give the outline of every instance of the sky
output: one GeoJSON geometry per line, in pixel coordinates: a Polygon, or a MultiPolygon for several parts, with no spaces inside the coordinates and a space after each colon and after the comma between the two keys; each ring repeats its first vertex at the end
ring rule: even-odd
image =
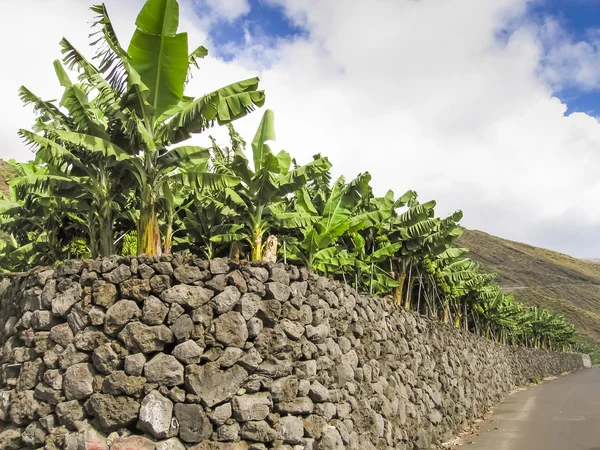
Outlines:
{"type": "MultiPolygon", "coordinates": [[[[332,160],[335,175],[351,178],[364,171],[371,172],[376,193],[418,191],[420,200],[437,200],[436,214],[446,215],[460,208],[464,213],[463,226],[581,257],[600,257],[600,0],[296,0],[181,0],[181,30],[189,33],[190,47],[205,45],[210,52],[186,89],[189,95],[200,95],[241,79],[259,76],[268,98],[265,106],[276,113],[277,147],[289,151],[300,163],[309,161],[318,152],[332,160]]],[[[17,129],[32,126],[33,113],[20,105],[16,92],[22,83],[45,99],[61,98],[51,61],[60,57],[59,40],[64,36],[91,57],[88,34],[93,15],[88,9],[90,0],[21,0],[17,2],[0,1],[0,17],[11,17],[0,30],[3,45],[0,75],[1,122],[0,133],[0,158],[31,159],[32,153],[18,140],[17,129]]],[[[142,0],[105,0],[122,43],[128,43],[142,0]]],[[[263,113],[259,110],[236,123],[236,128],[250,141],[263,113]]],[[[226,143],[226,132],[215,128],[209,132],[226,143]]],[[[193,138],[200,146],[208,136],[193,138]]]]}

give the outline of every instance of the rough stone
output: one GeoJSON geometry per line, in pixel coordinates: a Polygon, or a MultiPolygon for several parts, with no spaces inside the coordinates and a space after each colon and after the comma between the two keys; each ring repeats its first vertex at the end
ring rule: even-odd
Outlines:
{"type": "Polygon", "coordinates": [[[120,284],[120,288],[121,296],[126,298],[130,298],[138,301],[142,301],[151,293],[151,288],[149,280],[145,279],[131,279],[124,281],[120,284]]]}
{"type": "Polygon", "coordinates": [[[285,442],[291,444],[300,444],[304,435],[304,423],[302,419],[298,417],[292,416],[287,416],[282,418],[281,418],[279,423],[280,429],[280,438],[285,442]]]}
{"type": "Polygon", "coordinates": [[[183,265],[178,267],[174,270],[174,275],[175,279],[181,283],[186,284],[191,284],[203,278],[203,272],[196,266],[183,265]]]}
{"type": "Polygon", "coordinates": [[[176,386],[184,383],[184,367],[173,355],[165,355],[164,353],[160,353],[146,363],[144,367],[144,374],[149,383],[157,383],[163,386],[176,386]]]}
{"type": "Polygon", "coordinates": [[[215,304],[215,310],[216,314],[223,314],[228,312],[232,310],[240,301],[241,295],[238,289],[234,286],[226,286],[222,292],[215,296],[213,300],[215,304]]]}
{"type": "Polygon", "coordinates": [[[222,315],[214,320],[215,332],[215,339],[225,345],[237,347],[243,347],[248,338],[248,332],[246,322],[240,313],[233,311],[222,315]]]}
{"type": "Polygon", "coordinates": [[[108,342],[109,338],[99,329],[93,326],[89,326],[84,329],[76,334],[74,338],[74,343],[75,347],[79,350],[90,352],[102,345],[108,342]]]}
{"type": "Polygon", "coordinates": [[[52,302],[52,312],[55,316],[64,317],[68,314],[72,307],[81,299],[82,289],[80,283],[73,283],[70,288],[63,292],[57,293],[52,302]]]}
{"type": "Polygon", "coordinates": [[[81,400],[86,398],[93,394],[94,390],[94,379],[92,374],[93,370],[93,366],[85,363],[76,364],[66,369],[63,382],[64,391],[67,400],[81,400]]]}
{"type": "Polygon", "coordinates": [[[115,371],[105,378],[102,384],[102,392],[107,394],[116,395],[126,395],[136,397],[140,396],[146,382],[146,378],[138,376],[129,376],[123,371],[115,371]]]}
{"type": "Polygon", "coordinates": [[[110,282],[114,284],[119,284],[130,278],[132,274],[129,266],[125,264],[120,264],[118,267],[110,272],[103,274],[103,277],[110,282]]]}
{"type": "Polygon", "coordinates": [[[86,409],[89,414],[95,417],[95,421],[100,431],[109,432],[126,427],[133,423],[138,417],[138,413],[141,405],[133,399],[125,396],[113,396],[106,394],[93,394],[86,403],[86,409]]]}
{"type": "Polygon", "coordinates": [[[75,422],[85,419],[85,413],[79,402],[76,400],[70,400],[72,401],[61,402],[56,405],[55,413],[60,424],[72,430],[76,428],[75,422]]]}
{"type": "Polygon", "coordinates": [[[191,364],[198,364],[203,353],[203,349],[193,340],[188,340],[177,345],[174,349],[172,355],[184,364],[188,365],[191,364]]]}
{"type": "Polygon", "coordinates": [[[185,369],[185,383],[187,390],[193,394],[198,395],[202,402],[211,407],[230,399],[241,387],[248,374],[245,369],[237,365],[225,371],[220,371],[218,363],[208,363],[202,366],[194,365],[188,365],[185,369]]]}
{"type": "Polygon", "coordinates": [[[124,370],[127,375],[134,376],[141,376],[143,372],[144,367],[146,363],[146,357],[141,353],[136,353],[138,354],[129,355],[124,358],[124,370]]]}
{"type": "Polygon", "coordinates": [[[233,396],[232,403],[233,417],[240,422],[257,421],[265,419],[273,406],[273,402],[269,393],[262,392],[250,395],[233,396]]]}
{"type": "Polygon", "coordinates": [[[142,314],[141,321],[148,325],[161,325],[164,321],[167,316],[169,309],[161,300],[154,296],[150,296],[145,299],[142,314]]]}
{"type": "Polygon", "coordinates": [[[192,309],[200,307],[207,303],[212,299],[213,295],[212,291],[199,286],[177,285],[164,291],[161,295],[162,300],[169,304],[174,303],[192,309]]]}
{"type": "Polygon", "coordinates": [[[174,342],[174,337],[172,331],[164,325],[150,326],[137,322],[129,322],[123,329],[118,336],[128,350],[135,353],[140,352],[147,353],[156,352],[164,350],[165,345],[174,342]]]}
{"type": "Polygon", "coordinates": [[[150,434],[155,438],[164,439],[169,435],[171,428],[171,421],[173,413],[173,403],[155,390],[147,395],[141,403],[137,428],[142,431],[150,434]]]}
{"type": "Polygon", "coordinates": [[[93,351],[92,357],[92,361],[96,369],[100,372],[106,374],[113,372],[119,368],[125,355],[127,354],[127,351],[116,342],[110,342],[100,346],[93,351]]]}
{"type": "Polygon", "coordinates": [[[121,331],[126,324],[139,318],[142,314],[142,313],[135,301],[129,300],[120,300],[113,305],[107,310],[105,318],[104,328],[105,334],[113,335],[121,331]]]}
{"type": "Polygon", "coordinates": [[[107,308],[113,305],[116,300],[117,296],[117,289],[115,285],[107,282],[103,280],[95,281],[92,287],[92,295],[93,303],[97,305],[102,307],[107,308]]]}
{"type": "Polygon", "coordinates": [[[210,421],[206,415],[202,406],[191,404],[182,404],[180,403],[175,405],[174,413],[179,425],[179,438],[185,442],[194,443],[209,439],[213,431],[210,421]]]}

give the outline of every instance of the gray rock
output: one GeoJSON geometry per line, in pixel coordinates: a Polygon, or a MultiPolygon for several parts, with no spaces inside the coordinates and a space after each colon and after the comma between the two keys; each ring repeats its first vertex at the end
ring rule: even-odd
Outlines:
{"type": "Polygon", "coordinates": [[[189,340],[177,345],[172,352],[173,356],[186,365],[191,364],[198,364],[203,353],[203,349],[195,342],[191,340],[189,340]]]}
{"type": "Polygon", "coordinates": [[[304,435],[304,423],[302,419],[298,417],[292,416],[281,417],[279,424],[280,430],[280,438],[285,442],[291,444],[300,444],[304,435]]]}
{"type": "Polygon", "coordinates": [[[0,392],[0,420],[6,421],[8,418],[11,404],[12,396],[14,391],[10,390],[10,391],[5,390],[0,392]]]}
{"type": "Polygon", "coordinates": [[[228,312],[232,310],[240,301],[241,295],[238,289],[234,286],[227,286],[221,293],[214,297],[213,301],[215,305],[214,309],[217,314],[223,314],[228,312]]]}
{"type": "Polygon", "coordinates": [[[327,421],[322,417],[318,415],[312,414],[303,419],[305,432],[308,437],[318,439],[323,435],[323,433],[328,426],[327,421]]]}
{"type": "Polygon", "coordinates": [[[55,413],[60,424],[72,430],[76,429],[75,428],[75,422],[83,420],[85,417],[85,413],[79,402],[76,400],[70,400],[72,401],[61,402],[56,405],[55,413]]]}
{"type": "Polygon", "coordinates": [[[93,394],[85,404],[87,412],[91,415],[95,417],[95,422],[100,431],[109,432],[122,428],[127,427],[137,420],[140,407],[139,403],[133,399],[125,396],[113,396],[106,394],[93,394]]]}
{"type": "Polygon", "coordinates": [[[89,271],[88,269],[83,269],[82,273],[80,277],[80,282],[82,286],[92,286],[97,279],[98,279],[98,275],[97,273],[93,271],[89,271]]]}
{"type": "Polygon", "coordinates": [[[174,322],[185,313],[185,309],[180,305],[175,303],[170,306],[168,315],[167,316],[167,322],[168,324],[172,324],[174,322]]]}
{"type": "Polygon", "coordinates": [[[52,313],[56,316],[61,317],[65,317],[76,303],[81,300],[82,289],[80,283],[72,283],[71,287],[65,291],[57,294],[52,301],[52,313]]]}
{"type": "Polygon", "coordinates": [[[255,278],[259,281],[263,283],[269,280],[269,271],[266,269],[262,267],[249,267],[245,269],[245,270],[250,273],[251,276],[255,278]]]}
{"type": "Polygon", "coordinates": [[[102,307],[107,308],[113,305],[116,300],[117,296],[117,291],[116,286],[103,280],[98,280],[93,283],[92,290],[92,295],[93,303],[97,305],[102,307]]]}
{"type": "Polygon", "coordinates": [[[33,361],[28,361],[24,362],[21,368],[21,372],[17,384],[17,390],[23,391],[26,390],[33,389],[36,385],[41,379],[43,373],[44,367],[43,361],[39,358],[38,358],[33,361]]]}
{"type": "Polygon", "coordinates": [[[106,374],[113,372],[119,368],[125,355],[127,355],[127,351],[116,342],[110,342],[96,348],[93,352],[92,357],[92,361],[96,369],[100,372],[106,374]]]}
{"type": "Polygon", "coordinates": [[[34,398],[34,391],[30,390],[18,392],[12,394],[12,404],[10,408],[9,416],[10,420],[17,425],[22,425],[31,422],[35,417],[40,405],[34,398]]]}
{"type": "Polygon", "coordinates": [[[327,388],[317,381],[314,381],[311,386],[308,396],[314,401],[312,402],[319,403],[326,402],[330,400],[329,390],[327,388]]]}
{"type": "Polygon", "coordinates": [[[271,386],[270,391],[272,395],[274,401],[278,403],[285,402],[289,402],[293,401],[296,397],[298,393],[298,384],[299,386],[298,378],[294,376],[290,376],[288,377],[280,378],[274,381],[271,386]]]}
{"type": "Polygon", "coordinates": [[[151,267],[146,264],[140,264],[138,267],[138,272],[141,278],[144,279],[149,279],[155,274],[155,270],[151,267]]]}
{"type": "Polygon", "coordinates": [[[241,313],[246,320],[253,318],[258,311],[262,300],[261,297],[256,294],[252,293],[247,293],[242,295],[240,299],[239,306],[235,308],[241,313]]]}
{"type": "Polygon", "coordinates": [[[323,343],[328,336],[329,336],[330,330],[329,324],[324,323],[317,326],[308,325],[306,328],[306,335],[309,340],[315,343],[323,343]]]}
{"type": "Polygon", "coordinates": [[[337,429],[332,427],[328,427],[324,432],[323,436],[319,440],[316,446],[316,450],[344,450],[344,446],[340,435],[337,429]]]}
{"type": "Polygon", "coordinates": [[[214,320],[215,331],[214,335],[216,340],[227,346],[243,347],[248,338],[248,332],[246,322],[240,313],[233,311],[222,315],[214,320]]]}
{"type": "Polygon", "coordinates": [[[232,414],[232,407],[230,401],[214,408],[213,413],[211,419],[215,424],[219,426],[223,425],[231,418],[232,414]]]}
{"type": "Polygon", "coordinates": [[[154,275],[150,280],[150,285],[153,292],[157,294],[160,294],[165,291],[171,287],[171,279],[169,275],[154,275]]]}
{"type": "Polygon", "coordinates": [[[137,305],[135,301],[129,300],[120,300],[108,309],[105,317],[104,330],[106,334],[113,335],[121,331],[126,324],[139,318],[142,314],[142,312],[137,305]]]}
{"type": "Polygon", "coordinates": [[[277,404],[277,408],[279,412],[286,414],[297,415],[305,415],[312,414],[314,409],[314,405],[311,399],[307,397],[300,397],[288,402],[281,402],[277,404]]]}
{"type": "Polygon", "coordinates": [[[21,438],[24,444],[30,447],[36,448],[44,443],[47,433],[45,429],[41,425],[39,422],[33,422],[27,426],[23,433],[21,438]]]}
{"type": "Polygon", "coordinates": [[[223,353],[220,357],[218,361],[222,368],[228,368],[232,366],[245,355],[244,351],[242,349],[234,347],[227,347],[223,353]]]}
{"type": "Polygon", "coordinates": [[[291,291],[290,287],[282,283],[276,282],[269,282],[265,284],[266,291],[268,298],[274,299],[281,302],[285,302],[289,299],[291,295],[291,291]]]}
{"type": "Polygon", "coordinates": [[[159,353],[144,365],[144,374],[149,383],[157,383],[162,386],[167,386],[169,387],[183,384],[184,380],[184,368],[182,364],[178,362],[174,356],[170,355],[166,355],[163,353],[159,353]]]}
{"type": "Polygon", "coordinates": [[[185,446],[176,438],[172,438],[158,443],[157,442],[155,450],[186,450],[185,446]]]}
{"type": "Polygon", "coordinates": [[[113,255],[108,257],[102,258],[100,268],[101,273],[106,273],[111,271],[117,268],[119,264],[119,261],[120,257],[116,255],[113,255]]]}
{"type": "Polygon", "coordinates": [[[194,324],[192,320],[188,314],[183,314],[177,319],[175,321],[170,327],[175,337],[179,341],[183,341],[188,339],[192,336],[194,329],[194,324]]]}
{"type": "Polygon", "coordinates": [[[232,441],[238,440],[240,431],[240,426],[236,421],[231,424],[227,424],[220,426],[217,430],[216,434],[219,441],[230,442],[234,442],[232,441]]]}
{"type": "Polygon", "coordinates": [[[84,306],[81,301],[80,303],[75,304],[67,316],[67,321],[74,334],[84,329],[89,323],[89,319],[88,314],[89,308],[84,306]]]}
{"type": "Polygon", "coordinates": [[[263,329],[263,324],[262,320],[256,317],[254,317],[249,320],[248,319],[247,325],[249,337],[251,339],[255,339],[260,333],[263,329]]]}
{"type": "Polygon", "coordinates": [[[148,325],[159,325],[163,323],[170,309],[160,300],[154,296],[149,296],[144,302],[141,321],[148,325]]]}
{"type": "Polygon", "coordinates": [[[262,357],[256,349],[253,347],[248,350],[244,356],[237,361],[237,363],[250,372],[255,371],[260,365],[263,361],[262,357]]]}
{"type": "Polygon", "coordinates": [[[228,262],[224,259],[213,259],[209,261],[209,266],[211,273],[215,275],[220,274],[224,274],[229,272],[229,266],[228,262]]]}
{"type": "Polygon", "coordinates": [[[79,350],[90,352],[102,345],[108,342],[108,337],[101,331],[97,327],[89,326],[84,329],[76,334],[74,338],[74,343],[75,347],[79,350]]]}
{"type": "Polygon", "coordinates": [[[280,323],[283,330],[288,337],[293,340],[298,341],[304,335],[305,329],[302,325],[296,322],[292,321],[288,319],[283,319],[280,323]]]}
{"type": "Polygon", "coordinates": [[[103,309],[97,306],[93,306],[88,313],[89,321],[93,326],[103,326],[105,317],[105,313],[103,309]]]}
{"type": "Polygon", "coordinates": [[[142,301],[151,293],[151,288],[149,280],[145,279],[134,279],[136,278],[124,281],[120,284],[120,288],[121,296],[126,298],[130,298],[138,301],[142,301]]]}
{"type": "Polygon", "coordinates": [[[261,442],[265,443],[274,441],[277,437],[277,432],[269,426],[268,422],[262,421],[251,421],[243,423],[240,432],[240,436],[244,439],[257,442],[261,442]]]}
{"type": "Polygon", "coordinates": [[[121,263],[118,267],[110,272],[103,274],[103,277],[110,282],[116,285],[121,283],[130,278],[132,274],[129,266],[121,263]]]}
{"type": "Polygon", "coordinates": [[[442,421],[442,415],[439,411],[435,410],[430,413],[429,412],[428,418],[431,423],[435,425],[440,424],[442,421]]]}
{"type": "Polygon", "coordinates": [[[80,273],[83,267],[83,261],[79,260],[67,260],[58,266],[55,271],[55,276],[56,278],[65,276],[70,275],[75,275],[80,273]]]}
{"type": "Polygon", "coordinates": [[[181,265],[174,270],[174,275],[175,279],[181,283],[186,284],[191,284],[203,278],[203,272],[198,267],[194,266],[185,265],[181,265]]]}
{"type": "Polygon", "coordinates": [[[202,407],[202,406],[194,404],[176,404],[174,409],[175,415],[179,424],[179,436],[182,441],[193,443],[203,441],[211,437],[213,430],[212,426],[202,407]]]}
{"type": "Polygon", "coordinates": [[[63,377],[59,370],[55,369],[49,369],[44,372],[43,377],[44,381],[47,385],[53,389],[57,390],[61,390],[63,382],[63,377]]]}
{"type": "Polygon", "coordinates": [[[86,398],[93,394],[94,390],[94,379],[92,374],[93,366],[83,363],[72,366],[66,369],[63,381],[63,387],[67,400],[81,400],[86,398]]]}
{"type": "Polygon", "coordinates": [[[233,417],[240,422],[257,421],[265,419],[273,406],[273,402],[269,393],[263,392],[250,395],[233,396],[232,403],[233,417]]]}
{"type": "Polygon", "coordinates": [[[46,310],[37,310],[32,313],[31,320],[31,327],[35,330],[50,330],[54,324],[54,318],[51,312],[46,310]]]}
{"type": "Polygon", "coordinates": [[[261,319],[266,326],[270,327],[274,327],[278,323],[281,316],[282,310],[281,302],[277,300],[265,300],[260,303],[259,309],[257,313],[257,317],[261,319]]]}
{"type": "Polygon", "coordinates": [[[153,266],[155,271],[160,274],[163,275],[172,275],[173,273],[173,268],[170,262],[164,261],[160,261],[162,262],[155,263],[153,266]]]}
{"type": "Polygon", "coordinates": [[[245,369],[237,365],[225,371],[220,371],[218,363],[208,363],[202,366],[194,365],[190,365],[185,368],[185,384],[187,391],[199,396],[202,402],[211,407],[230,399],[241,387],[248,375],[245,369]]]}
{"type": "Polygon", "coordinates": [[[162,300],[168,303],[176,303],[182,306],[193,309],[198,308],[209,302],[213,296],[213,292],[210,290],[199,286],[177,285],[164,291],[161,295],[162,300]]]}
{"type": "Polygon", "coordinates": [[[126,348],[132,352],[137,352],[148,353],[162,351],[166,344],[172,343],[175,339],[171,330],[166,325],[150,326],[137,322],[129,322],[119,334],[118,337],[124,344],[126,348]]]}
{"type": "Polygon", "coordinates": [[[141,404],[137,426],[138,429],[151,435],[155,438],[162,439],[168,437],[171,430],[171,422],[173,414],[173,403],[158,392],[154,390],[145,397],[141,404]]]}
{"type": "Polygon", "coordinates": [[[35,388],[34,395],[36,399],[49,405],[52,406],[56,405],[61,399],[62,392],[58,390],[55,390],[40,382],[35,388]]]}
{"type": "Polygon", "coordinates": [[[124,359],[124,370],[127,375],[134,376],[141,376],[143,372],[144,367],[146,363],[146,357],[141,353],[137,353],[135,354],[126,356],[124,359]]]}
{"type": "Polygon", "coordinates": [[[89,361],[89,354],[82,352],[78,352],[73,344],[69,344],[58,358],[60,368],[64,370],[73,365],[89,361]]]}
{"type": "Polygon", "coordinates": [[[24,429],[18,428],[10,425],[0,433],[0,445],[3,450],[17,450],[21,448],[21,437],[24,429]]]}
{"type": "Polygon", "coordinates": [[[102,384],[102,392],[107,394],[116,395],[126,395],[135,397],[139,397],[142,393],[144,386],[146,382],[146,378],[138,376],[129,376],[123,371],[115,371],[105,378],[102,384]]]}

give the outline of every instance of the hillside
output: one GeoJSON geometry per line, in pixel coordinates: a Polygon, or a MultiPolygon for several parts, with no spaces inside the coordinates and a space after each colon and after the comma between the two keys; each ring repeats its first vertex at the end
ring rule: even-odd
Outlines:
{"type": "Polygon", "coordinates": [[[542,306],[553,312],[562,314],[572,323],[576,325],[581,336],[591,343],[600,346],[600,264],[594,261],[581,260],[553,251],[499,238],[479,231],[466,231],[458,241],[459,246],[469,248],[471,258],[480,262],[484,271],[492,271],[498,273],[498,282],[506,291],[512,293],[515,298],[528,305],[542,306]]]}

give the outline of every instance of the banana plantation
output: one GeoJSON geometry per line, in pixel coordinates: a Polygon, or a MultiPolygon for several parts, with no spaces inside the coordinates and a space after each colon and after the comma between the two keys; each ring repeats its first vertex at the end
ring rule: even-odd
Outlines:
{"type": "Polygon", "coordinates": [[[396,305],[504,343],[567,350],[575,340],[575,329],[565,319],[538,308],[528,308],[503,293],[490,273],[483,273],[464,249],[453,245],[462,232],[460,211],[446,217],[435,217],[435,201],[420,202],[414,190],[398,195],[390,190],[383,195],[373,190],[369,173],[361,173],[355,179],[332,178],[330,160],[317,153],[309,163],[301,164],[285,151],[273,152],[268,143],[275,140],[275,113],[265,109],[257,131],[249,145],[231,124],[264,105],[265,97],[257,78],[240,81],[196,98],[185,95],[183,90],[208,51],[203,47],[189,49],[187,34],[178,32],[178,6],[176,0],[148,0],[137,18],[135,33],[126,49],[119,40],[104,5],[91,8],[96,17],[92,38],[96,56],[90,61],[64,38],[61,42],[62,58],[54,63],[58,86],[62,86],[62,97],[55,102],[42,99],[23,86],[20,90],[21,99],[36,112],[32,128],[18,132],[33,151],[34,160],[27,163],[12,162],[14,176],[10,182],[10,194],[0,201],[0,268],[7,272],[23,271],[36,265],[48,265],[69,258],[184,252],[207,257],[276,261],[302,265],[373,295],[391,295],[396,305]],[[230,142],[211,141],[211,146],[201,147],[185,142],[195,134],[204,133],[213,126],[228,126],[230,142]]]}

